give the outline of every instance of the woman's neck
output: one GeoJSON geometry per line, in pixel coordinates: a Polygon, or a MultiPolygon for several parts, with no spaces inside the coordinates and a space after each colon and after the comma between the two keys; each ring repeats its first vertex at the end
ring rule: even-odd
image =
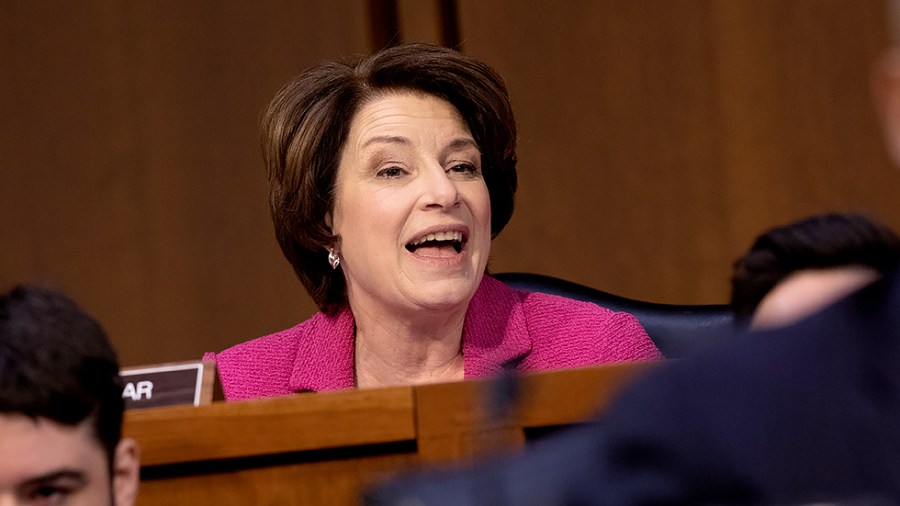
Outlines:
{"type": "Polygon", "coordinates": [[[417,313],[415,320],[383,317],[383,313],[353,312],[356,323],[355,360],[356,384],[361,388],[461,380],[464,376],[462,352],[462,333],[466,310],[430,314],[426,311],[417,313]]]}

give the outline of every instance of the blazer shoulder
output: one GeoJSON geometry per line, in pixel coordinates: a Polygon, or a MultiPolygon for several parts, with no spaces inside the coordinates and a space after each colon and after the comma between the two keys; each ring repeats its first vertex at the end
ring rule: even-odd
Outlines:
{"type": "Polygon", "coordinates": [[[662,355],[634,316],[625,312],[616,312],[593,303],[537,292],[519,292],[523,295],[523,306],[529,331],[536,350],[540,350],[561,364],[559,366],[568,367],[625,361],[659,359],[662,355]]]}
{"type": "Polygon", "coordinates": [[[276,396],[293,393],[288,385],[300,344],[315,326],[315,316],[293,327],[235,345],[217,353],[204,355],[204,359],[214,359],[226,399],[231,400],[276,396]]]}

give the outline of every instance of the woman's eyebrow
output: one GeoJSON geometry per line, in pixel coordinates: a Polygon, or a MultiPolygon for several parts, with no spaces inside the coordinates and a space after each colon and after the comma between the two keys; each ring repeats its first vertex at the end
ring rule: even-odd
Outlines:
{"type": "Polygon", "coordinates": [[[479,149],[475,141],[471,138],[466,137],[464,138],[457,138],[452,141],[447,145],[446,149],[459,149],[467,147],[473,147],[479,149]]]}
{"type": "Polygon", "coordinates": [[[442,151],[442,156],[445,156],[450,153],[467,149],[472,148],[480,153],[480,149],[477,144],[472,138],[463,137],[452,140],[442,151]]]}

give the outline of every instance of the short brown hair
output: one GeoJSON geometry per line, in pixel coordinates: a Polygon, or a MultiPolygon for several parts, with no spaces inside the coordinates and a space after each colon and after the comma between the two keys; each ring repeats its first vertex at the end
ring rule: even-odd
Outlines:
{"type": "Polygon", "coordinates": [[[490,195],[492,237],[496,237],[508,222],[512,214],[517,183],[516,162],[516,126],[504,81],[493,69],[481,62],[451,49],[425,44],[396,46],[348,63],[325,62],[300,74],[281,89],[264,112],[260,128],[260,141],[268,178],[269,202],[277,239],[283,252],[299,278],[322,311],[332,314],[346,301],[346,287],[342,274],[328,267],[326,248],[334,245],[337,239],[325,224],[326,214],[333,209],[337,169],[353,117],[362,105],[388,92],[407,90],[434,96],[452,104],[462,116],[481,152],[483,175],[490,195]]]}

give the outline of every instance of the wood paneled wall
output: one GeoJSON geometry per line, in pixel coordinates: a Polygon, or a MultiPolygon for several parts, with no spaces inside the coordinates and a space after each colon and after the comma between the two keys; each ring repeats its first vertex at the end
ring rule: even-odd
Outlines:
{"type": "Polygon", "coordinates": [[[34,280],[68,291],[106,325],[126,365],[186,359],[294,324],[315,310],[277,248],[269,221],[256,133],[258,112],[288,78],[317,61],[368,51],[391,34],[379,33],[373,6],[397,10],[387,17],[401,31],[397,40],[460,41],[462,49],[493,64],[508,80],[520,126],[520,193],[513,222],[495,243],[491,268],[552,274],[625,295],[666,302],[696,303],[726,301],[730,263],[762,229],[809,214],[831,210],[864,210],[900,228],[900,172],[888,168],[868,94],[869,66],[886,43],[885,9],[881,0],[683,0],[611,0],[600,2],[447,1],[281,0],[210,5],[168,1],[90,0],[73,5],[15,0],[0,6],[0,286],[34,280]]]}
{"type": "Polygon", "coordinates": [[[493,266],[496,271],[518,270],[551,273],[624,295],[666,302],[702,303],[727,301],[731,263],[763,229],[814,213],[853,210],[866,212],[900,228],[900,172],[889,168],[868,91],[871,64],[887,43],[884,8],[881,1],[823,0],[682,0],[608,0],[601,2],[533,2],[526,8],[514,0],[460,0],[460,28],[465,50],[494,64],[508,81],[520,125],[520,189],[517,212],[509,229],[494,242],[493,266]]]}
{"type": "Polygon", "coordinates": [[[365,2],[304,0],[214,3],[168,1],[94,0],[76,3],[15,1],[0,3],[0,110],[0,217],[0,286],[22,281],[42,282],[69,292],[102,322],[119,348],[123,363],[136,364],[199,357],[204,350],[214,350],[294,324],[314,312],[314,306],[277,248],[268,214],[265,179],[257,141],[258,113],[285,82],[301,70],[324,59],[369,51],[368,11],[365,2]]]}

